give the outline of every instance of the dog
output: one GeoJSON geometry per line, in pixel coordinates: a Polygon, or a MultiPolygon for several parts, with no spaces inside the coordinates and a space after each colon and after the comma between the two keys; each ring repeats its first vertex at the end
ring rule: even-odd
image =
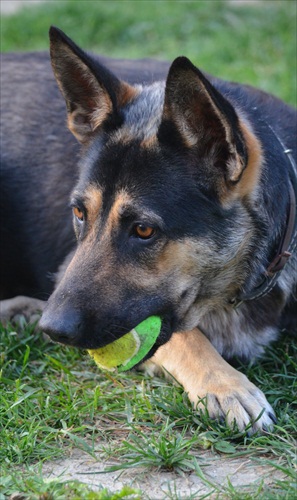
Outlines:
{"type": "Polygon", "coordinates": [[[4,194],[1,211],[3,217],[1,259],[3,282],[1,293],[3,311],[17,311],[20,300],[23,307],[44,309],[42,300],[52,292],[54,275],[63,261],[56,287],[46,304],[39,325],[54,341],[84,349],[95,349],[108,344],[128,332],[147,317],[154,315],[162,317],[161,332],[154,346],[143,361],[150,370],[163,370],[180,383],[197,409],[206,409],[211,418],[225,419],[228,425],[255,432],[269,429],[276,421],[273,409],[261,391],[228,362],[236,356],[248,362],[260,356],[282,329],[296,330],[297,263],[296,184],[296,111],[278,99],[252,87],[223,81],[200,72],[186,57],[178,57],[170,66],[167,62],[110,60],[87,54],[56,27],[50,29],[51,63],[59,89],[66,103],[68,132],[64,126],[64,103],[51,75],[46,54],[7,55],[3,58],[19,87],[2,84],[4,104],[2,170],[4,194]],[[77,243],[73,240],[72,219],[77,243]]]}

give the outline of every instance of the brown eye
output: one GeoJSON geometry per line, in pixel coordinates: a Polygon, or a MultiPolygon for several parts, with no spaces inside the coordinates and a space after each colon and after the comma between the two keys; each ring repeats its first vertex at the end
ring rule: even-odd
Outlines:
{"type": "Polygon", "coordinates": [[[148,239],[152,237],[155,233],[155,229],[149,226],[147,226],[143,224],[138,224],[134,226],[134,234],[139,238],[144,239],[148,239]]]}
{"type": "Polygon", "coordinates": [[[74,216],[78,219],[79,222],[83,222],[84,218],[84,215],[82,211],[77,207],[73,207],[73,212],[74,216]]]}

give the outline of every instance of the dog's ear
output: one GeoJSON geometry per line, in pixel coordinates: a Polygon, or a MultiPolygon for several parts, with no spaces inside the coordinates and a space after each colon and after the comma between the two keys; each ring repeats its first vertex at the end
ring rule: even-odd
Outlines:
{"type": "Polygon", "coordinates": [[[216,173],[223,173],[225,180],[231,184],[235,183],[239,180],[247,162],[247,155],[245,143],[239,125],[239,121],[233,106],[224,98],[201,72],[185,57],[179,57],[173,63],[169,71],[166,84],[163,117],[159,131],[159,138],[169,141],[171,136],[177,144],[179,138],[184,146],[196,150],[200,158],[210,158],[216,173]]]}
{"type": "Polygon", "coordinates": [[[58,28],[51,27],[49,32],[50,38],[50,50],[52,66],[57,82],[66,102],[68,115],[68,127],[78,140],[83,143],[88,143],[95,131],[107,121],[115,126],[121,121],[119,109],[132,96],[134,89],[120,80],[104,66],[83,51],[58,28]]]}

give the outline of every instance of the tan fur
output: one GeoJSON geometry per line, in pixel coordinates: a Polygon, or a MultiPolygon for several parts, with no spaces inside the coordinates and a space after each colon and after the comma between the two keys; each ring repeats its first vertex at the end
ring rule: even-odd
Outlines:
{"type": "MultiPolygon", "coordinates": [[[[112,105],[111,100],[106,90],[100,85],[95,77],[86,65],[80,60],[76,58],[74,63],[74,58],[72,50],[64,44],[63,51],[63,56],[64,60],[72,64],[73,78],[76,73],[78,79],[81,83],[82,87],[88,88],[88,100],[85,100],[84,105],[79,105],[76,102],[76,109],[68,113],[67,125],[70,130],[79,141],[83,143],[87,141],[91,133],[99,126],[100,126],[112,109],[112,105]]],[[[69,98],[58,76],[59,68],[53,63],[53,69],[57,76],[57,81],[61,91],[69,104],[69,98]]]]}
{"type": "Polygon", "coordinates": [[[121,211],[127,205],[132,203],[132,199],[130,194],[127,191],[123,190],[119,192],[118,192],[114,202],[110,210],[105,228],[105,230],[106,234],[110,235],[112,230],[117,228],[121,211]]]}
{"type": "MultiPolygon", "coordinates": [[[[84,143],[89,139],[89,135],[93,133],[97,128],[101,126],[104,121],[112,111],[112,102],[107,92],[100,86],[94,77],[94,80],[90,78],[90,85],[96,85],[97,95],[96,100],[90,103],[93,109],[93,112],[88,113],[81,107],[68,115],[67,123],[69,129],[80,142],[84,143]]],[[[137,89],[121,81],[121,83],[118,99],[118,105],[123,107],[136,97],[139,92],[137,89]]]]}
{"type": "MultiPolygon", "coordinates": [[[[75,59],[76,66],[73,65],[73,72],[77,74],[77,78],[86,89],[88,93],[89,99],[85,101],[83,105],[76,104],[76,109],[68,113],[67,123],[69,129],[81,144],[88,142],[90,136],[97,128],[101,126],[103,122],[112,112],[112,101],[107,91],[98,81],[86,65],[80,59],[75,59]]],[[[118,104],[121,108],[126,105],[138,95],[139,91],[125,82],[121,82],[117,98],[118,104]]],[[[64,48],[64,58],[73,61],[73,53],[66,45],[64,48]]],[[[57,81],[61,91],[65,96],[68,101],[68,96],[64,94],[64,89],[58,77],[57,81]]]]}
{"type": "Polygon", "coordinates": [[[93,224],[100,214],[102,206],[102,192],[98,187],[93,185],[89,185],[86,189],[84,193],[84,201],[87,211],[88,223],[93,224]]]}
{"type": "Polygon", "coordinates": [[[248,163],[236,188],[237,194],[242,198],[252,194],[258,184],[261,172],[261,167],[263,164],[263,155],[262,148],[260,142],[256,136],[251,130],[249,126],[242,120],[240,120],[240,125],[246,144],[248,152],[248,163]]]}
{"type": "Polygon", "coordinates": [[[208,246],[206,241],[196,240],[189,238],[182,242],[176,241],[169,241],[166,246],[159,256],[156,265],[156,275],[163,281],[165,276],[168,283],[171,283],[171,289],[174,294],[175,298],[178,302],[178,309],[182,306],[186,309],[188,308],[188,303],[180,300],[180,298],[183,292],[191,290],[195,291],[193,279],[197,274],[202,263],[203,266],[203,258],[207,250],[208,246]]]}
{"type": "Polygon", "coordinates": [[[136,86],[132,86],[125,82],[121,82],[120,93],[119,91],[118,100],[117,98],[119,107],[124,107],[127,105],[134,99],[138,96],[140,92],[140,88],[136,86]]]}
{"type": "Polygon", "coordinates": [[[153,135],[146,138],[141,141],[140,146],[141,147],[152,150],[153,149],[157,147],[158,147],[158,143],[157,136],[155,135],[153,135]]]}
{"type": "Polygon", "coordinates": [[[116,143],[119,143],[123,145],[126,145],[132,142],[134,138],[133,134],[130,129],[130,128],[124,125],[113,133],[110,137],[107,144],[110,146],[116,143]]]}
{"type": "MultiPolygon", "coordinates": [[[[170,241],[167,245],[163,253],[159,256],[157,267],[159,275],[173,275],[177,270],[180,274],[180,281],[186,279],[190,283],[192,279],[203,271],[205,273],[214,269],[219,269],[230,270],[233,275],[236,269],[238,273],[240,263],[243,258],[248,242],[246,235],[245,229],[242,233],[238,233],[232,242],[233,248],[228,248],[224,254],[222,250],[218,253],[211,240],[206,238],[186,238],[182,241],[170,241]]],[[[240,281],[238,277],[237,286],[240,281]]],[[[226,281],[224,287],[228,286],[226,281]]]]}
{"type": "Polygon", "coordinates": [[[73,134],[79,142],[84,143],[88,141],[91,135],[103,122],[112,111],[112,104],[110,99],[107,93],[101,90],[98,94],[94,108],[93,112],[89,112],[82,107],[80,107],[73,112],[68,114],[67,123],[69,129],[73,134]]]}
{"type": "Polygon", "coordinates": [[[220,196],[220,200],[223,205],[227,206],[233,203],[233,201],[247,197],[252,197],[256,192],[261,173],[261,168],[263,164],[263,155],[260,142],[251,129],[249,124],[241,118],[240,121],[240,127],[245,140],[248,154],[248,162],[243,171],[243,168],[241,158],[236,153],[232,162],[236,162],[237,166],[233,165],[232,169],[234,173],[233,179],[236,183],[236,178],[242,176],[234,186],[227,186],[223,180],[221,181],[220,196]]]}
{"type": "Polygon", "coordinates": [[[250,420],[250,416],[241,404],[244,400],[255,415],[260,414],[263,406],[252,396],[257,393],[260,400],[264,395],[241,373],[233,368],[224,360],[201,332],[196,328],[191,331],[173,334],[169,342],[159,348],[151,360],[157,368],[161,368],[183,386],[194,406],[204,411],[206,400],[208,405],[208,411],[211,417],[222,417],[226,408],[228,408],[226,418],[228,425],[233,426],[235,420],[238,425],[247,425],[250,420]],[[205,398],[204,404],[200,399],[205,398]]]}

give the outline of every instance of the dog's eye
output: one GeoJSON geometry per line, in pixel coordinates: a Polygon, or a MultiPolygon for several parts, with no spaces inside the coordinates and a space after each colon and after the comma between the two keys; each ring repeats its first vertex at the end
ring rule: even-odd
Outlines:
{"type": "Polygon", "coordinates": [[[147,239],[151,238],[155,234],[155,230],[153,227],[145,225],[146,224],[136,224],[133,229],[134,235],[139,238],[144,240],[147,239]]]}
{"type": "Polygon", "coordinates": [[[84,213],[77,207],[73,207],[73,213],[76,218],[80,223],[84,221],[84,213]]]}

